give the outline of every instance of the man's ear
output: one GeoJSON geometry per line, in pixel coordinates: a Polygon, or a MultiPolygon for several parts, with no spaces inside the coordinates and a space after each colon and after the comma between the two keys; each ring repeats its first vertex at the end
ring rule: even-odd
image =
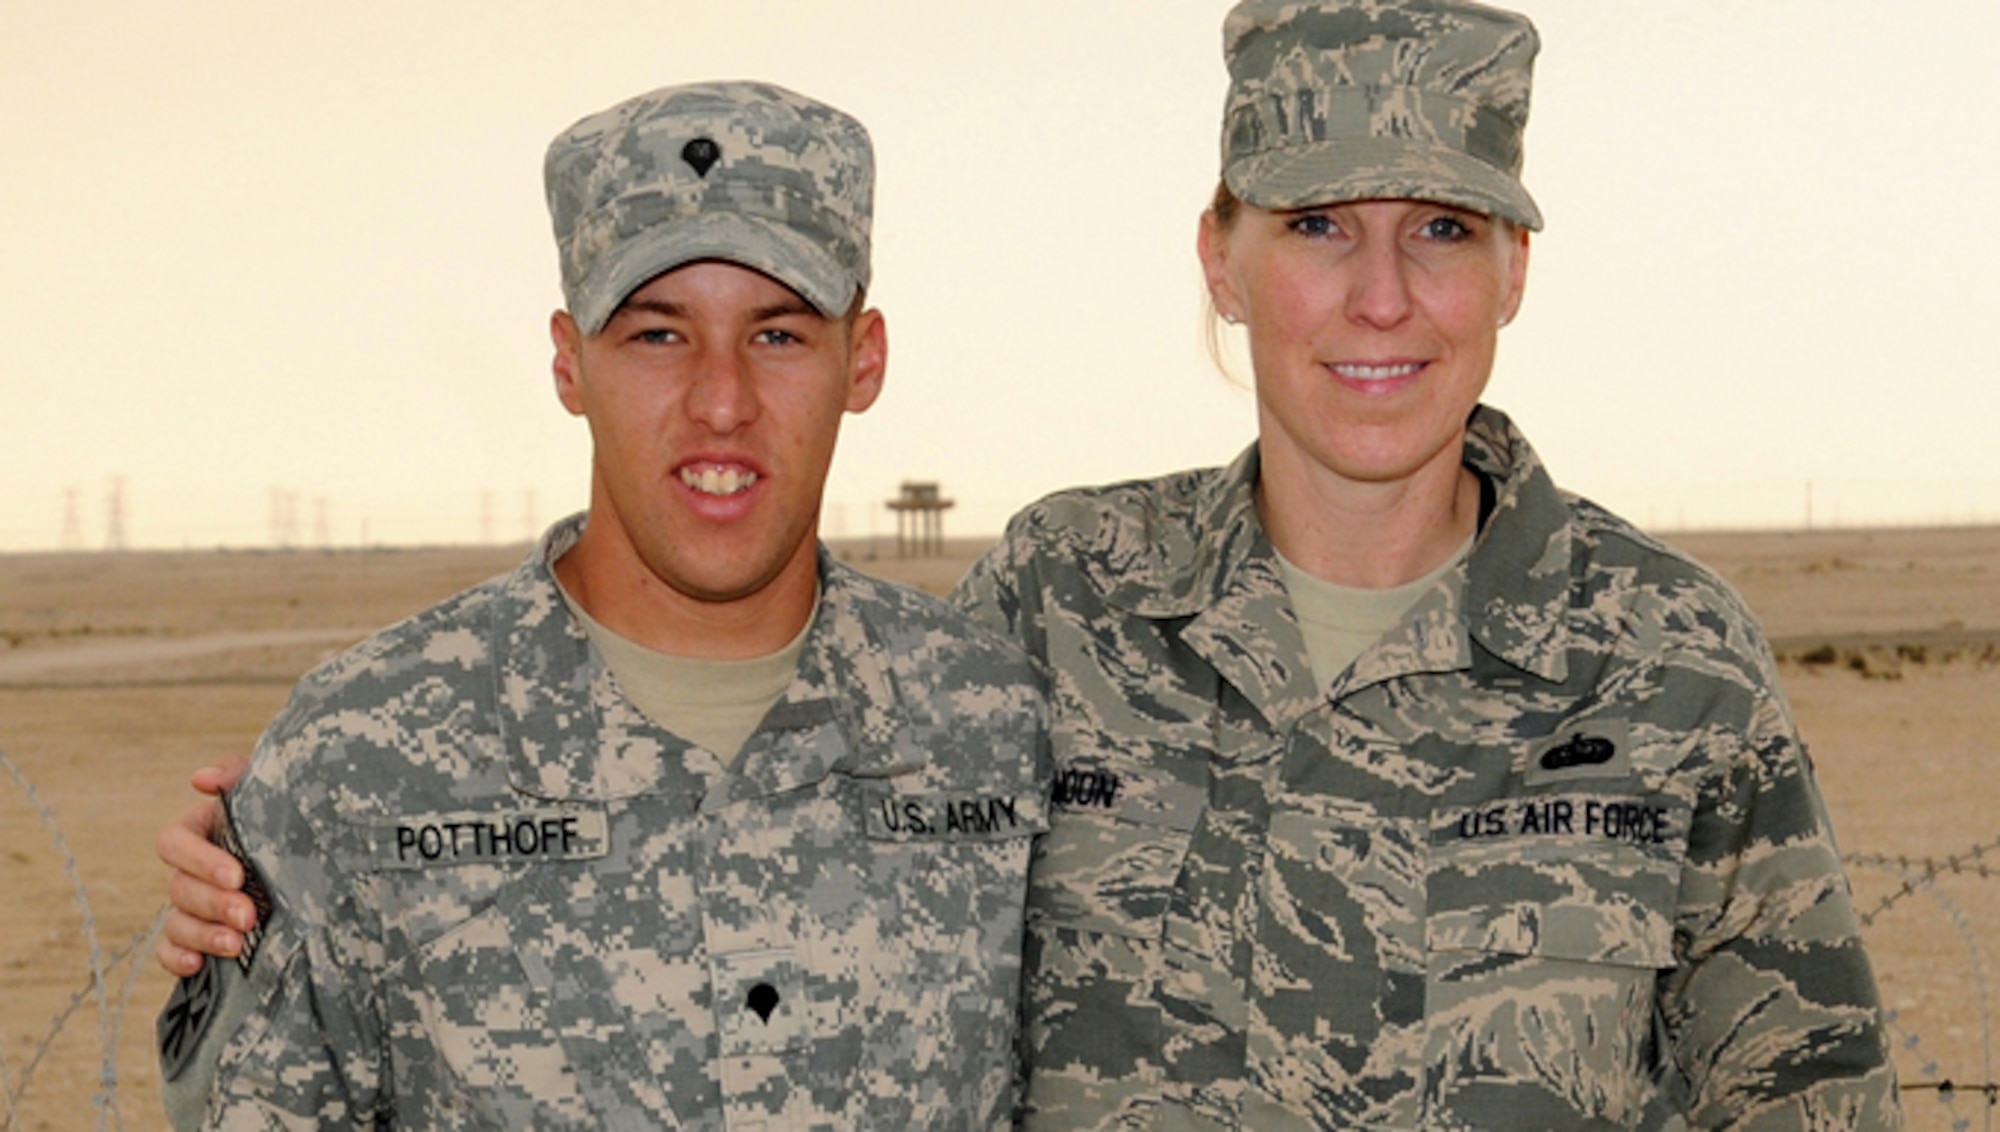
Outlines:
{"type": "Polygon", "coordinates": [[[850,365],[850,382],[845,408],[850,413],[863,413],[872,405],[881,392],[885,376],[887,352],[886,321],[879,310],[868,308],[857,314],[849,333],[850,365]]]}
{"type": "Polygon", "coordinates": [[[559,400],[572,415],[581,416],[584,412],[580,355],[582,336],[579,326],[567,310],[556,310],[550,317],[550,334],[554,351],[551,367],[559,400]]]}

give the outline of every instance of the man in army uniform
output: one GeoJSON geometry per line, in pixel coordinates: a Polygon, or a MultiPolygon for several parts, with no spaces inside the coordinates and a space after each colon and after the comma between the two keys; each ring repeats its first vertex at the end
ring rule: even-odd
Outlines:
{"type": "Polygon", "coordinates": [[[219,833],[239,858],[261,916],[240,954],[184,979],[159,1024],[169,1110],[180,1128],[353,1127],[997,1128],[1011,1120],[1023,902],[1031,838],[1045,827],[1046,768],[1040,698],[1020,653],[931,598],[844,570],[816,542],[819,498],[843,413],[864,411],[879,392],[887,354],[883,316],[866,306],[873,153],[860,123],[831,108],[767,84],[719,83],[654,91],[579,122],[550,145],[545,172],[566,300],[551,322],[558,397],[591,427],[594,453],[589,513],[555,525],[521,567],[382,632],[302,680],[229,797],[219,833]]]}

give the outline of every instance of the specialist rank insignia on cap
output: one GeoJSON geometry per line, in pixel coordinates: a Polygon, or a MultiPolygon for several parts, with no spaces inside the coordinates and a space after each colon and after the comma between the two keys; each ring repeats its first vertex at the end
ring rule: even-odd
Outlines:
{"type": "Polygon", "coordinates": [[[689,141],[681,151],[681,159],[696,172],[697,176],[705,178],[710,169],[720,160],[721,154],[720,148],[713,139],[703,137],[689,141]]]}

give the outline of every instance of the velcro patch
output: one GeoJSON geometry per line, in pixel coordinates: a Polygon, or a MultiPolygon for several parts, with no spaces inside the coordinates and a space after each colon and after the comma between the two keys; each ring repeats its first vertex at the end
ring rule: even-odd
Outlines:
{"type": "Polygon", "coordinates": [[[925,840],[997,840],[1041,833],[1048,828],[1046,801],[1039,793],[977,793],[917,795],[880,791],[871,793],[864,804],[866,832],[871,839],[902,841],[925,840]]]}
{"type": "Polygon", "coordinates": [[[394,871],[465,865],[534,864],[594,859],[606,856],[609,846],[608,817],[603,809],[553,808],[411,815],[387,823],[371,824],[367,830],[367,861],[372,868],[394,871]]]}
{"type": "Polygon", "coordinates": [[[254,926],[244,934],[244,945],[235,960],[241,970],[248,973],[265,936],[274,908],[269,892],[241,842],[227,793],[221,796],[221,812],[217,832],[217,844],[237,859],[243,870],[242,892],[252,901],[256,916],[254,926]]]}

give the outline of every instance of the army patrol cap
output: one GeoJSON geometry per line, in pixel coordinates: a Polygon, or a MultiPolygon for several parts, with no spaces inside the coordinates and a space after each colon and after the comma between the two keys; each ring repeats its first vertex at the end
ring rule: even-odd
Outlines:
{"type": "Polygon", "coordinates": [[[715,82],[665,88],[636,97],[577,122],[551,142],[545,161],[545,186],[558,247],[566,306],[586,335],[596,335],[630,294],[663,272],[700,260],[723,260],[759,271],[789,286],[827,318],[842,316],[869,281],[873,151],[865,127],[843,112],[775,85],[750,82],[715,82]]]}
{"type": "Polygon", "coordinates": [[[1519,179],[1538,34],[1526,16],[1463,0],[1243,0],[1224,21],[1224,50],[1231,77],[1222,133],[1223,178],[1234,196],[1259,208],[1283,209],[1367,199],[1418,199],[1468,208],[1539,230],[1543,217],[1519,179]]]}

